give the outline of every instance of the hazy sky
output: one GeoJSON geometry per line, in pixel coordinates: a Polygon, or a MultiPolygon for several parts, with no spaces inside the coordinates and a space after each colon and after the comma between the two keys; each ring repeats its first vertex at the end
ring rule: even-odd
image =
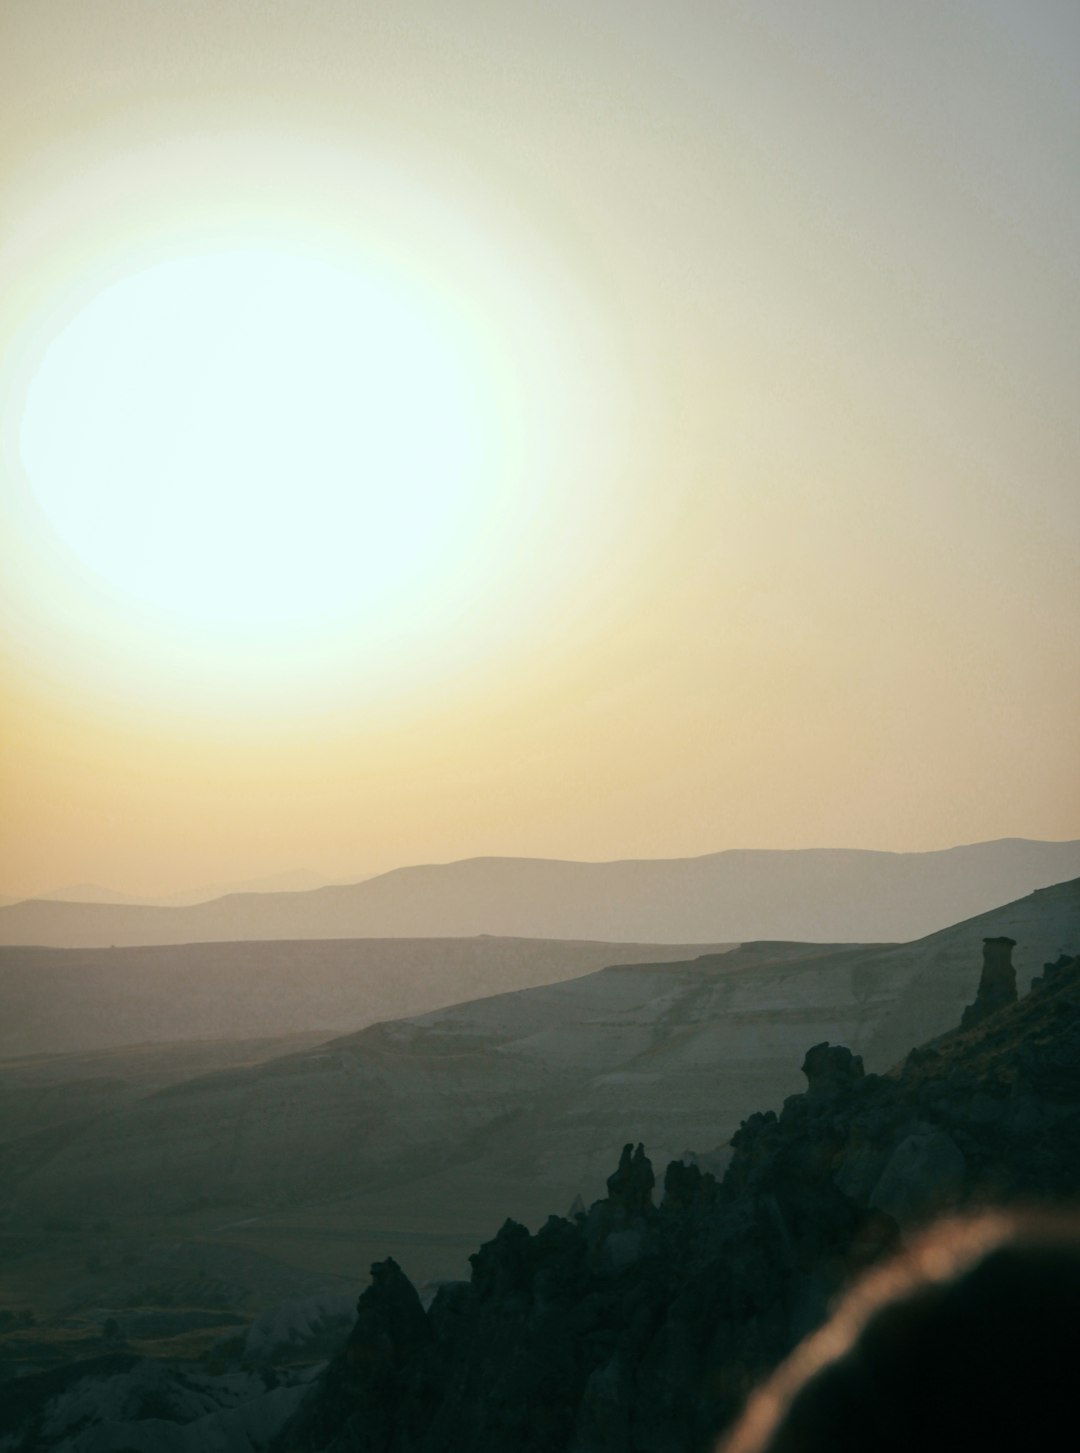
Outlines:
{"type": "Polygon", "coordinates": [[[344,879],[410,862],[504,853],[592,858],[691,854],[731,847],[854,846],[917,850],[998,836],[1079,837],[1080,493],[1080,11],[1072,0],[778,3],[446,0],[5,0],[0,9],[0,462],[3,468],[3,893],[83,880],[148,893],[305,867],[344,879]]]}

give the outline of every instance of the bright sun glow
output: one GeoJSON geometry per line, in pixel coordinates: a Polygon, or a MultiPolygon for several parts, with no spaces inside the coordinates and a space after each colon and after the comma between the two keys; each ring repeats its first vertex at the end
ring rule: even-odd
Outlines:
{"type": "Polygon", "coordinates": [[[83,307],[50,344],[28,388],[21,437],[22,461],[34,498],[58,536],[84,566],[134,604],[196,623],[247,626],[390,608],[395,600],[463,569],[496,520],[507,439],[498,385],[467,331],[402,279],[288,251],[244,249],[160,262],[107,287],[83,307]]]}
{"type": "Polygon", "coordinates": [[[624,488],[618,466],[619,379],[588,300],[539,239],[484,196],[442,191],[393,162],[341,152],[322,135],[261,132],[157,138],[117,156],[74,152],[34,190],[23,227],[0,245],[0,270],[21,283],[0,293],[0,329],[10,341],[0,361],[0,531],[13,542],[0,600],[8,624],[3,646],[21,655],[48,690],[69,691],[74,680],[109,699],[148,702],[170,712],[249,712],[276,719],[345,702],[404,701],[544,637],[560,609],[574,613],[578,593],[600,589],[594,573],[618,523],[624,488]]]}

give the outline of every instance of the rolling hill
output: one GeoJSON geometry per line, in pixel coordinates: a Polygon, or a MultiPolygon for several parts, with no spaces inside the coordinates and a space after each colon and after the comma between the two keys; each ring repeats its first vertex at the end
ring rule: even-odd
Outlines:
{"type": "Polygon", "coordinates": [[[1080,873],[1080,843],[1005,839],[935,852],[893,853],[856,850],[730,851],[693,858],[590,863],[526,858],[478,858],[447,864],[402,868],[359,883],[295,893],[244,893],[184,908],[28,901],[0,908],[0,944],[69,947],[120,946],[231,941],[492,935],[639,942],[725,943],[764,939],[830,942],[908,941],[1080,873]]]}
{"type": "Polygon", "coordinates": [[[0,948],[0,1056],[76,1053],[159,1041],[240,1039],[321,1031],[324,1037],[477,997],[574,978],[627,958],[663,961],[683,959],[695,946],[534,940],[484,937],[472,939],[303,940],[101,949],[0,948]]]}
{"type": "Polygon", "coordinates": [[[49,1216],[137,1225],[160,1240],[195,1240],[339,1274],[373,1256],[392,1254],[416,1277],[459,1272],[465,1247],[508,1215],[530,1222],[598,1193],[617,1149],[632,1136],[645,1139],[659,1160],[721,1148],[744,1116],[799,1089],[799,1066],[808,1043],[829,1039],[864,1055],[869,1069],[884,1069],[913,1045],[953,1027],[978,985],[984,936],[1012,936],[1022,990],[1045,961],[1080,942],[1080,880],[1054,887],[903,946],[758,943],[684,962],[614,966],[572,981],[493,997],[378,1026],[245,1069],[229,1070],[170,1086],[80,1127],[30,1160],[18,1142],[4,1146],[10,1226],[35,1226],[49,1216]]]}

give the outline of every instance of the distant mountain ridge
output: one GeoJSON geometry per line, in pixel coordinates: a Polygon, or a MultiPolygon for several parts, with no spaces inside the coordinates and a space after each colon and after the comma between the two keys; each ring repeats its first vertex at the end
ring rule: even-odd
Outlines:
{"type": "Polygon", "coordinates": [[[283,939],[506,936],[605,940],[612,942],[741,942],[765,939],[829,942],[908,941],[1080,873],[1080,841],[1048,842],[1012,838],[924,853],[894,853],[855,849],[733,850],[692,858],[593,863],[531,858],[482,858],[402,868],[353,885],[323,887],[305,892],[237,894],[194,906],[164,907],[29,901],[0,908],[0,944],[82,947],[283,939]]]}

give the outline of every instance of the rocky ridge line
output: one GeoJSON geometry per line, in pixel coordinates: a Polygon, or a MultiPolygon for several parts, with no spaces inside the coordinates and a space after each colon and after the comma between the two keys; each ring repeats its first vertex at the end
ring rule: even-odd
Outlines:
{"type": "Polygon", "coordinates": [[[976,1022],[913,1051],[888,1075],[865,1074],[861,1059],[842,1047],[815,1045],[805,1057],[806,1092],[787,1098],[780,1113],[753,1114],[733,1137],[734,1156],[722,1183],[681,1161],[668,1165],[660,1206],[653,1206],[653,1171],[642,1146],[626,1146],[605,1198],[572,1218],[551,1217],[536,1235],[510,1221],[472,1257],[471,1280],[442,1288],[428,1311],[394,1261],[376,1263],[350,1339],[275,1445],[279,1453],[439,1453],[457,1447],[489,1453],[703,1453],[738,1412],[749,1389],[825,1316],[831,1299],[853,1276],[934,1215],[992,1204],[1069,1201],[1080,1195],[1080,959],[1060,957],[1019,1003],[987,1006],[1004,979],[1002,945],[986,946],[991,978],[976,1022]]]}

